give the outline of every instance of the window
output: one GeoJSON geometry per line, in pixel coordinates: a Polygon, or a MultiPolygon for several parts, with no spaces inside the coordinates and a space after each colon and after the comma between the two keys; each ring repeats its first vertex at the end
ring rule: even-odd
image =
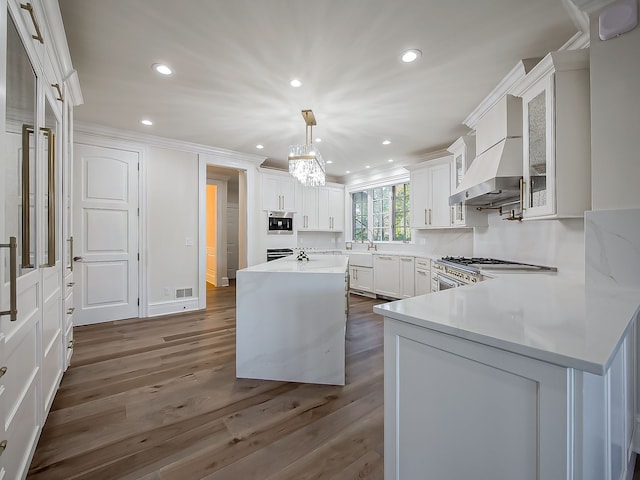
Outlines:
{"type": "Polygon", "coordinates": [[[411,237],[410,224],[410,183],[404,183],[395,185],[378,187],[367,190],[352,193],[352,223],[353,241],[360,242],[371,240],[376,241],[409,241],[411,237]]]}

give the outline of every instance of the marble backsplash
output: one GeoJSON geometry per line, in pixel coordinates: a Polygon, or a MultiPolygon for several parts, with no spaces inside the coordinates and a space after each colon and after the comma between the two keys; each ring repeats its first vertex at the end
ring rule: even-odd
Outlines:
{"type": "Polygon", "coordinates": [[[487,257],[557,267],[559,275],[567,276],[578,279],[584,279],[584,219],[539,220],[518,222],[503,220],[497,213],[490,213],[488,219],[488,227],[474,228],[474,256],[487,257]]]}
{"type": "Polygon", "coordinates": [[[640,289],[640,209],[621,209],[619,210],[588,211],[585,216],[585,280],[588,286],[596,286],[630,289],[640,289]]]}

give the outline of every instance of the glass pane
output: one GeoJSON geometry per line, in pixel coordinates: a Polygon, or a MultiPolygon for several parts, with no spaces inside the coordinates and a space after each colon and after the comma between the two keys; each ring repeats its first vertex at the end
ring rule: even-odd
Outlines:
{"type": "Polygon", "coordinates": [[[530,186],[530,206],[534,207],[546,205],[546,168],[547,164],[546,151],[547,147],[546,128],[546,92],[544,91],[531,100],[528,104],[529,166],[530,186]]]}
{"type": "MultiPolygon", "coordinates": [[[[6,59],[7,65],[6,88],[6,146],[0,158],[5,199],[5,210],[4,215],[6,238],[1,239],[4,243],[11,236],[17,237],[18,249],[18,275],[22,275],[32,270],[36,264],[36,218],[35,205],[36,191],[35,138],[34,134],[35,116],[36,78],[32,67],[10,15],[7,15],[7,48],[6,59]],[[23,188],[23,175],[26,188],[23,188]],[[23,218],[25,222],[23,229],[23,218]]],[[[5,269],[5,282],[9,274],[8,261],[9,257],[7,249],[3,249],[5,269]]]]}
{"type": "Polygon", "coordinates": [[[461,184],[462,178],[464,174],[463,167],[463,157],[462,155],[458,155],[455,159],[455,184],[456,188],[461,184]]]}

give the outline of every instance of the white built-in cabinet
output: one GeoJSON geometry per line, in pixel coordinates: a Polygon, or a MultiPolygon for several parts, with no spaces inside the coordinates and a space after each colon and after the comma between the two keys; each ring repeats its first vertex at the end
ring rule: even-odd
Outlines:
{"type": "MultiPolygon", "coordinates": [[[[453,194],[459,186],[465,173],[475,158],[476,148],[476,137],[473,135],[467,135],[458,138],[447,150],[453,155],[451,162],[451,194],[453,194]]],[[[451,212],[451,225],[455,227],[465,227],[488,226],[487,214],[479,211],[474,206],[467,206],[460,203],[450,206],[451,212]]]]}
{"type": "Polygon", "coordinates": [[[0,43],[3,53],[0,64],[0,128],[3,138],[0,154],[0,291],[0,443],[0,479],[19,479],[25,477],[44,422],[71,356],[73,332],[73,299],[69,285],[73,283],[71,241],[72,227],[69,214],[72,198],[70,183],[72,112],[73,105],[81,102],[81,96],[66,44],[57,2],[34,0],[22,3],[17,0],[0,0],[0,43]]]}
{"type": "Polygon", "coordinates": [[[453,215],[448,203],[451,190],[451,168],[452,156],[448,156],[429,161],[412,168],[410,173],[411,193],[411,227],[416,229],[451,227],[453,220],[453,215]]]}
{"type": "Polygon", "coordinates": [[[373,256],[374,264],[374,291],[378,295],[395,298],[406,298],[414,296],[415,284],[414,257],[393,255],[383,255],[377,254],[373,256]]]}
{"type": "Polygon", "coordinates": [[[415,281],[414,279],[415,287],[415,295],[421,295],[426,294],[431,292],[430,259],[421,257],[416,257],[414,265],[415,271],[415,281]]]}
{"type": "Polygon", "coordinates": [[[590,150],[590,111],[589,50],[569,50],[549,53],[514,87],[513,94],[522,97],[523,115],[523,159],[524,196],[523,215],[524,219],[582,217],[585,211],[591,209],[590,150]]]}
{"type": "Polygon", "coordinates": [[[330,231],[341,232],[344,228],[344,186],[337,184],[316,187],[306,187],[299,185],[296,198],[299,199],[297,207],[296,224],[298,230],[321,231],[330,231]]]}
{"type": "Polygon", "coordinates": [[[354,266],[350,266],[350,290],[359,292],[370,293],[374,291],[374,282],[373,273],[374,269],[372,267],[354,266]]]}
{"type": "Polygon", "coordinates": [[[296,187],[296,182],[291,176],[285,173],[281,174],[273,173],[264,173],[261,175],[262,197],[262,209],[269,211],[277,211],[296,212],[296,201],[295,197],[296,187]]]}

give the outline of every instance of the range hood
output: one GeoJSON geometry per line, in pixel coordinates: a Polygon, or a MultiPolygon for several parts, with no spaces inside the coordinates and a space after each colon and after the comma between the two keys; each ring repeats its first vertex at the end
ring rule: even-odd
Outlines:
{"type": "Polygon", "coordinates": [[[473,206],[498,207],[519,199],[520,193],[520,180],[523,174],[522,110],[522,102],[520,98],[505,94],[476,124],[476,145],[477,155],[465,173],[459,186],[449,198],[449,205],[463,204],[473,206]]]}
{"type": "Polygon", "coordinates": [[[459,186],[449,200],[450,205],[462,204],[474,206],[497,207],[519,199],[520,193],[520,182],[523,172],[522,138],[505,138],[476,157],[464,176],[459,186]]]}

